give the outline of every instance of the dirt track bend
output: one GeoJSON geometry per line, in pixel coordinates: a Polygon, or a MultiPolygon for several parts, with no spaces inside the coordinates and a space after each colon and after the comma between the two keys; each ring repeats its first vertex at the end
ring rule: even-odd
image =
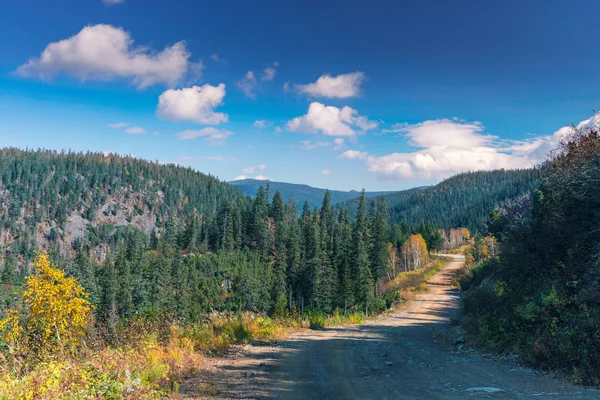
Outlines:
{"type": "MultiPolygon", "coordinates": [[[[262,347],[248,346],[214,368],[212,377],[217,383],[212,398],[339,399],[462,399],[469,398],[522,399],[600,399],[600,391],[576,386],[525,368],[512,366],[472,353],[461,352],[438,343],[433,333],[434,328],[444,328],[458,306],[457,292],[450,286],[454,271],[462,265],[463,257],[456,255],[453,262],[428,281],[429,292],[420,295],[405,309],[361,325],[306,332],[295,335],[278,347],[270,346],[262,347]]],[[[193,392],[193,384],[187,392],[193,392]]]]}

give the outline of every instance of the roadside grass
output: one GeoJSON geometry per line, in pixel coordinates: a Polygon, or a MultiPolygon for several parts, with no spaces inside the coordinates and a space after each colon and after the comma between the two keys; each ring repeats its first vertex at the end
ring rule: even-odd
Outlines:
{"type": "Polygon", "coordinates": [[[119,334],[124,345],[90,345],[83,349],[76,359],[56,356],[35,365],[31,370],[23,371],[14,360],[0,359],[0,400],[25,399],[93,399],[97,398],[116,399],[164,398],[178,392],[180,384],[195,375],[206,356],[220,355],[234,345],[262,342],[270,343],[281,340],[291,332],[306,329],[316,329],[353,323],[362,323],[365,317],[358,313],[325,315],[316,313],[309,313],[305,315],[293,314],[283,317],[271,317],[247,312],[239,314],[219,313],[210,314],[205,322],[191,325],[182,325],[174,322],[157,325],[149,324],[145,321],[131,321],[131,325],[119,334]]]}
{"type": "MultiPolygon", "coordinates": [[[[0,355],[0,400],[25,399],[151,399],[165,398],[177,393],[181,384],[196,374],[205,357],[222,354],[234,345],[263,342],[269,343],[282,340],[293,331],[313,329],[364,323],[368,318],[363,311],[353,310],[347,313],[336,311],[332,315],[316,312],[309,312],[304,314],[290,313],[284,316],[274,317],[252,313],[211,313],[204,321],[193,324],[182,324],[158,317],[150,321],[143,317],[131,319],[127,326],[116,333],[114,343],[110,345],[99,339],[96,333],[91,333],[78,357],[63,357],[56,355],[27,368],[19,355],[0,355]]],[[[417,293],[425,291],[427,279],[442,269],[445,264],[444,259],[435,259],[420,270],[400,273],[397,278],[385,285],[385,294],[369,311],[380,311],[404,304],[417,293]]]]}
{"type": "Polygon", "coordinates": [[[417,270],[399,273],[395,279],[385,284],[384,289],[386,291],[399,290],[401,295],[409,300],[413,298],[415,293],[424,293],[428,292],[426,283],[431,277],[443,269],[453,258],[445,257],[442,255],[433,260],[427,265],[417,270]]]}

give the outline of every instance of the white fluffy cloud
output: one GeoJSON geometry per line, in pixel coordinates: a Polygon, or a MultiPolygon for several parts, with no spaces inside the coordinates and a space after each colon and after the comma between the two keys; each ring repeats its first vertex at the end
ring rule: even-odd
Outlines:
{"type": "Polygon", "coordinates": [[[322,174],[327,176],[331,175],[331,171],[326,169],[323,169],[321,172],[322,174]]]}
{"type": "Polygon", "coordinates": [[[242,174],[235,177],[234,180],[256,179],[257,180],[272,180],[270,177],[263,174],[267,168],[266,164],[259,164],[257,165],[249,166],[242,169],[242,174]],[[258,174],[253,177],[249,174],[258,174]]]}
{"type": "Polygon", "coordinates": [[[267,128],[273,124],[271,121],[265,120],[257,120],[253,123],[253,127],[261,129],[267,128]]]}
{"type": "MultiPolygon", "coordinates": [[[[570,132],[570,127],[562,128],[552,135],[519,141],[507,141],[485,133],[482,123],[464,121],[455,118],[425,121],[421,123],[396,125],[393,130],[400,133],[409,140],[409,143],[420,149],[414,152],[394,153],[379,157],[369,156],[367,160],[368,169],[377,174],[380,179],[389,180],[418,179],[442,179],[461,172],[481,170],[524,168],[538,164],[547,158],[549,152],[557,146],[561,138],[570,132]]],[[[583,127],[597,123],[600,127],[600,116],[595,122],[593,118],[582,122],[578,127],[583,127]]]]}
{"type": "Polygon", "coordinates": [[[253,98],[257,97],[254,91],[257,85],[257,81],[255,75],[253,71],[248,71],[245,75],[241,80],[237,82],[237,86],[241,89],[246,97],[253,98]]]}
{"type": "Polygon", "coordinates": [[[108,25],[100,24],[85,27],[78,33],[70,38],[48,44],[40,56],[31,59],[17,69],[16,73],[21,76],[49,80],[62,73],[77,77],[82,80],[99,80],[130,79],[140,90],[158,84],[173,86],[179,83],[191,72],[199,73],[203,66],[189,62],[190,54],[182,40],[158,52],[144,47],[136,47],[129,33],[122,29],[108,25]]]}
{"type": "Polygon", "coordinates": [[[275,77],[279,63],[277,62],[273,62],[273,63],[264,69],[261,78],[262,81],[272,81],[275,77]]]}
{"type": "Polygon", "coordinates": [[[249,176],[243,175],[239,175],[234,178],[235,181],[240,180],[252,179],[261,180],[273,180],[269,177],[264,175],[258,175],[253,178],[249,176]]]}
{"type": "Polygon", "coordinates": [[[129,123],[125,122],[121,122],[117,123],[109,124],[108,126],[111,128],[119,129],[124,128],[130,125],[129,123]]]}
{"type": "MultiPolygon", "coordinates": [[[[298,84],[294,85],[295,90],[301,93],[314,97],[337,98],[348,98],[360,96],[360,86],[365,79],[364,73],[360,72],[353,72],[355,73],[341,74],[335,77],[328,74],[325,74],[318,78],[317,82],[306,84],[298,84]]],[[[284,85],[284,90],[286,89],[284,85]]]]}
{"type": "Polygon", "coordinates": [[[146,130],[142,127],[138,126],[134,126],[124,130],[124,132],[128,133],[129,134],[145,134],[146,132],[146,130]]]}
{"type": "Polygon", "coordinates": [[[179,89],[170,89],[162,93],[159,98],[159,102],[157,108],[157,115],[161,118],[173,121],[189,121],[201,124],[210,124],[215,125],[227,122],[228,118],[227,114],[213,111],[215,108],[222,105],[225,94],[225,85],[222,83],[217,86],[212,86],[208,84],[179,89]]]}
{"type": "Polygon", "coordinates": [[[242,173],[245,174],[252,174],[256,172],[262,172],[266,170],[266,164],[260,164],[258,165],[250,166],[243,169],[242,168],[242,173]]]}
{"type": "Polygon", "coordinates": [[[186,130],[176,133],[176,137],[180,140],[191,140],[196,139],[202,137],[206,141],[212,145],[223,145],[227,140],[230,136],[234,135],[234,133],[228,130],[224,129],[219,129],[212,127],[207,127],[202,129],[196,130],[186,130]]]}
{"type": "Polygon", "coordinates": [[[342,138],[335,138],[334,141],[334,145],[333,149],[334,151],[343,149],[345,146],[345,140],[342,138]]]}
{"type": "MultiPolygon", "coordinates": [[[[108,125],[108,127],[115,129],[123,129],[124,132],[130,134],[144,134],[148,132],[142,127],[140,126],[130,126],[131,124],[127,122],[120,122],[118,123],[113,123],[108,125]]],[[[156,136],[159,132],[153,132],[156,136]]]]}
{"type": "Polygon", "coordinates": [[[364,159],[368,156],[368,152],[362,152],[354,150],[347,150],[347,151],[338,156],[339,158],[352,159],[364,159]]]}
{"type": "Polygon", "coordinates": [[[308,150],[311,150],[322,147],[330,147],[331,143],[330,142],[326,142],[320,141],[315,142],[308,140],[306,140],[301,142],[301,148],[308,150]]]}
{"type": "Polygon", "coordinates": [[[367,117],[359,115],[357,111],[347,106],[340,108],[333,106],[327,106],[318,102],[312,102],[309,107],[307,114],[303,116],[295,118],[287,122],[287,130],[294,132],[315,133],[320,132],[327,136],[348,137],[353,137],[366,131],[377,127],[377,122],[369,121],[367,117]]]}

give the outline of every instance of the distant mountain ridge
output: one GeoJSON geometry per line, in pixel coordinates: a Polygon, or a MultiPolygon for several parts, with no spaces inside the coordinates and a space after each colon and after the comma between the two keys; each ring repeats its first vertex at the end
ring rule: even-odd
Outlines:
{"type": "MultiPolygon", "coordinates": [[[[389,212],[390,221],[400,223],[405,221],[413,227],[423,221],[445,229],[461,227],[466,227],[475,232],[486,231],[486,222],[491,211],[496,207],[506,202],[535,189],[542,179],[543,171],[541,167],[527,169],[507,170],[503,169],[488,171],[467,172],[455,175],[442,181],[436,185],[423,188],[416,188],[385,194],[389,212]]],[[[335,208],[349,208],[352,218],[358,205],[357,198],[337,204],[335,208]]]]}
{"type": "MultiPolygon", "coordinates": [[[[271,190],[271,198],[278,189],[287,203],[292,197],[298,205],[302,205],[306,199],[309,203],[311,208],[315,206],[321,206],[325,193],[328,189],[317,188],[302,184],[296,184],[266,180],[247,179],[228,182],[230,185],[236,187],[251,197],[255,197],[258,191],[260,186],[266,187],[268,183],[271,190]]],[[[359,197],[361,193],[360,191],[346,191],[330,190],[332,204],[336,204],[359,197]]],[[[395,193],[391,191],[384,191],[380,192],[367,192],[366,195],[370,198],[395,193]]]]}

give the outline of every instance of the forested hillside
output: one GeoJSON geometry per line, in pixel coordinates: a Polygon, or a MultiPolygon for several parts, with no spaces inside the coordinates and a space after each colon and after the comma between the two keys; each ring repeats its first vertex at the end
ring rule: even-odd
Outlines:
{"type": "MultiPolygon", "coordinates": [[[[264,186],[268,183],[271,189],[271,197],[276,191],[280,191],[286,203],[292,199],[299,204],[303,204],[307,200],[311,208],[320,205],[327,189],[316,188],[307,185],[268,181],[252,179],[246,179],[229,182],[230,185],[237,187],[248,195],[253,197],[257,194],[260,187],[264,186]]],[[[346,191],[330,190],[331,202],[334,205],[347,200],[354,199],[358,199],[361,193],[356,191],[346,191]]],[[[366,192],[366,196],[369,198],[391,193],[393,192],[366,192]]]]}
{"type": "Polygon", "coordinates": [[[564,371],[580,383],[600,385],[600,138],[595,130],[582,129],[565,138],[555,158],[548,162],[546,177],[532,194],[520,196],[491,214],[490,230],[500,243],[500,256],[484,262],[474,270],[474,278],[464,282],[463,289],[468,289],[464,303],[467,329],[475,341],[497,351],[516,352],[526,362],[536,366],[564,371]]]}
{"type": "MultiPolygon", "coordinates": [[[[532,169],[483,171],[464,173],[449,178],[432,187],[411,189],[385,195],[389,210],[390,220],[399,223],[405,221],[410,225],[414,225],[424,221],[444,229],[465,227],[474,232],[485,231],[487,218],[490,211],[507,200],[517,197],[532,190],[540,183],[543,169],[537,168],[532,169]]],[[[356,199],[349,202],[340,203],[340,207],[348,207],[355,210],[356,199]]]]}
{"type": "Polygon", "coordinates": [[[280,190],[271,195],[268,188],[260,187],[254,200],[212,177],[185,168],[163,165],[115,155],[68,153],[7,149],[0,152],[1,183],[1,282],[5,283],[4,308],[15,299],[10,294],[24,282],[35,254],[47,251],[51,259],[80,281],[96,306],[96,318],[109,326],[135,313],[159,309],[186,320],[193,320],[214,309],[266,311],[308,309],[330,312],[339,307],[385,307],[385,300],[377,299],[384,281],[395,276],[389,270],[390,255],[404,253],[412,269],[420,267],[426,258],[427,249],[438,250],[443,246],[444,238],[434,225],[388,224],[385,198],[380,198],[369,207],[363,192],[352,221],[348,209],[333,210],[330,192],[325,192],[321,207],[311,207],[306,201],[299,212],[294,202],[286,204],[280,190]],[[412,235],[414,248],[405,247],[412,235]]]}
{"type": "Polygon", "coordinates": [[[183,221],[192,216],[203,222],[205,216],[212,215],[222,202],[227,201],[237,204],[247,201],[244,194],[213,177],[185,168],[163,165],[133,158],[97,153],[61,153],[50,151],[25,151],[14,149],[2,149],[0,153],[0,249],[9,249],[9,254],[20,257],[24,261],[31,261],[35,250],[47,250],[55,254],[65,252],[69,254],[73,244],[86,244],[97,251],[93,254],[99,261],[104,259],[108,239],[121,227],[132,225],[147,234],[163,231],[169,225],[183,221]]]}
{"type": "Polygon", "coordinates": [[[254,199],[214,178],[189,169],[112,155],[8,150],[0,151],[0,225],[0,360],[0,395],[19,392],[18,396],[43,397],[76,388],[90,398],[105,397],[106,393],[123,393],[131,381],[111,357],[120,357],[140,382],[136,393],[158,393],[181,379],[194,364],[197,349],[220,351],[230,343],[247,341],[253,331],[270,338],[285,323],[320,327],[327,318],[361,318],[366,314],[383,311],[402,299],[398,285],[392,284],[401,272],[407,272],[419,284],[424,275],[416,271],[429,264],[429,272],[440,266],[430,263],[429,252],[460,245],[469,235],[466,230],[442,231],[432,224],[389,224],[386,198],[380,197],[369,206],[365,192],[361,194],[353,220],[348,209],[333,209],[330,191],[325,191],[320,207],[311,207],[306,200],[299,211],[295,202],[285,203],[280,190],[271,195],[269,186],[259,188],[254,199]],[[95,362],[99,354],[110,362],[95,362]],[[76,362],[83,356],[87,363],[76,362]]]}

